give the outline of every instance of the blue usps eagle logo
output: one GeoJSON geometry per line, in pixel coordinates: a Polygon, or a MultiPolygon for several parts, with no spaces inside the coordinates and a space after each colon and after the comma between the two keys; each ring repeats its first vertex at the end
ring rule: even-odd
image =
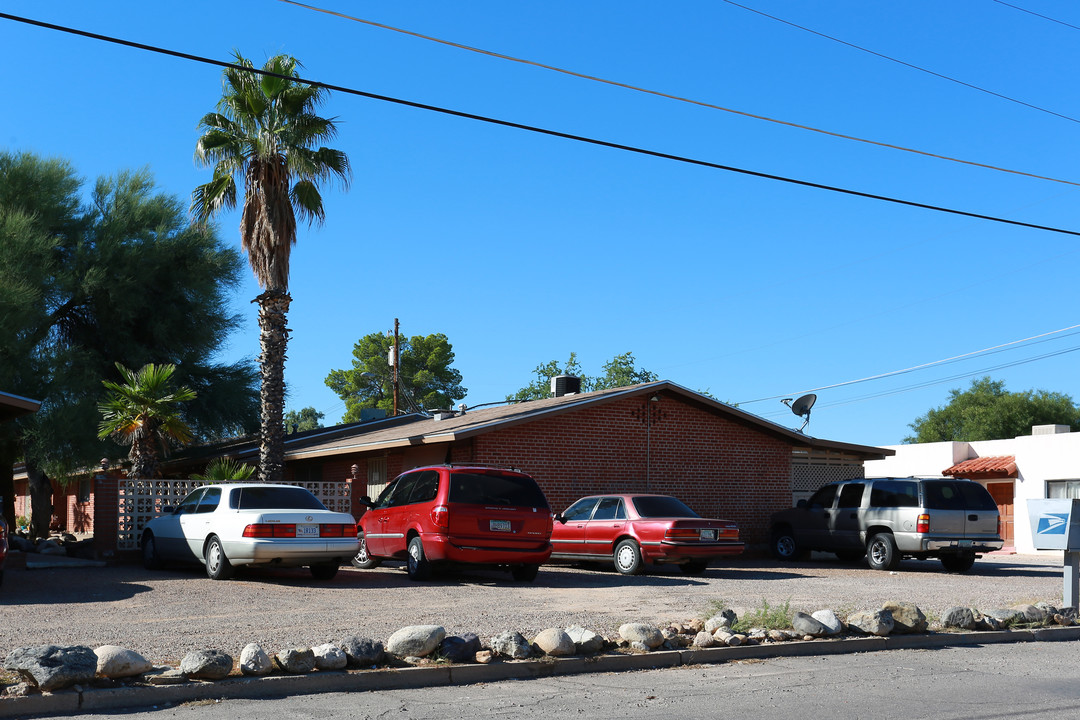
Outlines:
{"type": "Polygon", "coordinates": [[[1069,513],[1050,513],[1040,516],[1038,519],[1036,533],[1042,535],[1065,535],[1068,523],[1069,513]]]}

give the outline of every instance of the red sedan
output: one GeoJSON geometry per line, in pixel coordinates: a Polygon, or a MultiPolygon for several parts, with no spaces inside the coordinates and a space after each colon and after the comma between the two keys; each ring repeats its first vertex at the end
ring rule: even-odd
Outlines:
{"type": "Polygon", "coordinates": [[[640,573],[645,564],[676,563],[685,574],[701,574],[711,561],[721,557],[740,554],[744,549],[736,523],[726,520],[702,518],[678,499],[670,496],[646,494],[617,494],[585,497],[572,504],[564,513],[555,515],[551,540],[553,547],[552,560],[575,561],[613,561],[618,572],[630,575],[640,573]]]}

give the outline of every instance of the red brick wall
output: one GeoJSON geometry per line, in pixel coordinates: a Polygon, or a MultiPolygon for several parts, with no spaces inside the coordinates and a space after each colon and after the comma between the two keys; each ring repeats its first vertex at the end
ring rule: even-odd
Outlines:
{"type": "Polygon", "coordinates": [[[616,491],[651,492],[676,495],[703,516],[736,520],[747,542],[766,542],[768,515],[790,505],[790,444],[667,396],[654,403],[640,397],[616,401],[497,431],[474,438],[468,452],[458,449],[463,461],[514,466],[534,476],[540,483],[554,509],[561,510],[583,495],[616,491]],[[651,419],[646,413],[646,404],[651,410],[651,419]]]}

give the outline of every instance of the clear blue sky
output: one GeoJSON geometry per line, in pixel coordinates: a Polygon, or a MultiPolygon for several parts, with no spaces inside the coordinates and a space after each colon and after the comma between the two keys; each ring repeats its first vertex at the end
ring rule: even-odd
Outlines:
{"type": "MultiPolygon", "coordinates": [[[[633,351],[640,366],[679,384],[732,402],[774,398],[742,407],[793,428],[800,423],[775,398],[981,350],[1080,323],[1076,307],[1080,238],[900,206],[527,133],[338,93],[322,110],[341,121],[337,146],[355,165],[351,190],[326,190],[327,224],[302,231],[292,259],[290,341],[286,371],[290,410],[312,405],[336,423],[344,406],[323,382],[330,369],[350,367],[353,344],[363,334],[391,329],[396,316],[406,335],[444,332],[452,343],[471,405],[499,400],[531,381],[535,365],[576,352],[590,375],[616,354],[633,351]]],[[[886,149],[618,88],[489,57],[272,0],[168,3],[0,0],[3,12],[227,61],[234,47],[257,63],[280,51],[299,57],[309,79],[717,163],[1038,224],[1080,231],[1077,187],[886,149]]],[[[776,119],[1078,183],[1077,123],[855,49],[723,2],[411,2],[311,0],[320,7],[451,41],[776,119]]],[[[87,179],[148,165],[164,191],[183,197],[210,176],[192,163],[198,120],[220,97],[220,68],[0,20],[7,67],[0,148],[68,158],[87,179]]],[[[1074,71],[1080,64],[1080,29],[1080,7],[1041,0],[1013,2],[1056,22],[989,0],[893,3],[744,1],[756,9],[880,53],[1071,118],[1080,118],[1074,71]]],[[[980,374],[986,368],[1080,347],[1078,336],[1059,332],[1044,343],[821,392],[808,432],[820,438],[867,444],[899,443],[913,419],[971,381],[965,377],[893,394],[885,393],[972,373],[1004,380],[1010,390],[1049,389],[1080,397],[1076,352],[980,374]]],[[[233,337],[223,359],[258,355],[254,280],[247,274],[234,302],[246,329],[233,337]]],[[[221,237],[239,246],[237,214],[220,221],[221,237]]]]}

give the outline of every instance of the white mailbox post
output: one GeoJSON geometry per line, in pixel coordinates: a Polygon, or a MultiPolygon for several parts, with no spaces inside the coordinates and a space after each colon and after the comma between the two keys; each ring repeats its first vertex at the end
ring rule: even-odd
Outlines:
{"type": "Polygon", "coordinates": [[[1078,608],[1078,596],[1080,596],[1080,499],[1034,499],[1027,502],[1034,547],[1039,550],[1064,550],[1063,582],[1063,604],[1067,607],[1078,608]]]}

